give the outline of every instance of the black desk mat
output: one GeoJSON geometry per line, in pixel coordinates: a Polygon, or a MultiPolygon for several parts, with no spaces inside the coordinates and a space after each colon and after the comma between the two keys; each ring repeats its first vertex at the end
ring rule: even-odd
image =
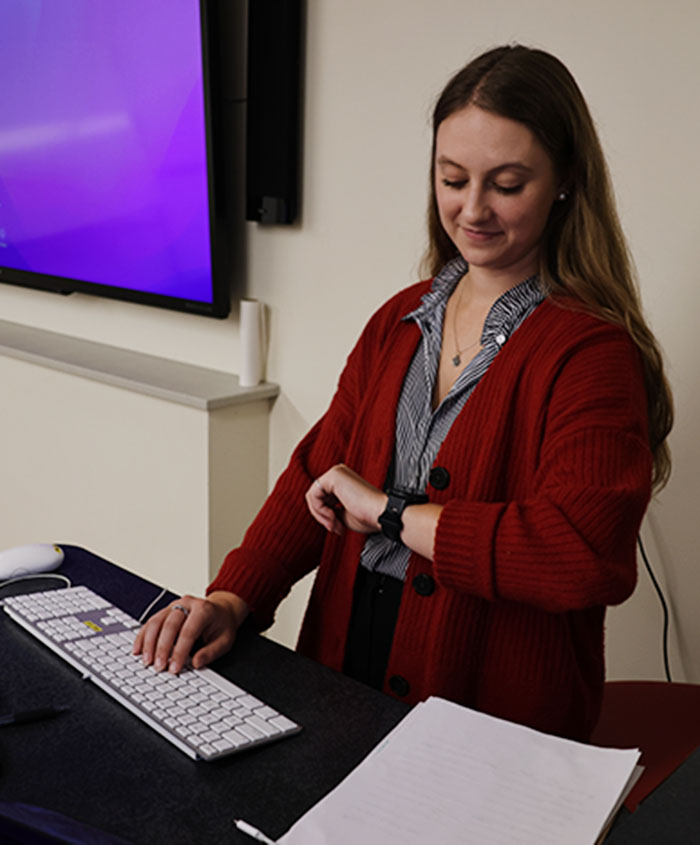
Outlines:
{"type": "MultiPolygon", "coordinates": [[[[136,845],[155,843],[250,843],[250,839],[233,828],[232,819],[242,817],[276,839],[336,784],[379,742],[410,708],[401,703],[267,640],[244,626],[233,650],[212,667],[300,723],[305,730],[296,736],[212,763],[192,761],[88,681],[0,612],[0,710],[25,709],[50,703],[65,705],[69,710],[54,720],[0,729],[0,801],[24,802],[53,810],[136,845]]],[[[81,549],[65,545],[66,560],[60,570],[76,583],[86,583],[134,616],[139,616],[161,589],[81,549]]],[[[157,607],[172,599],[172,594],[165,596],[157,607]]]]}

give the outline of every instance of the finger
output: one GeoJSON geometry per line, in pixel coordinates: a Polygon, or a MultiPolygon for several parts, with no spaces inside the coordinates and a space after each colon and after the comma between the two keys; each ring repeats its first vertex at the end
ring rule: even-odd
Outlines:
{"type": "Polygon", "coordinates": [[[321,512],[317,515],[317,519],[322,526],[328,531],[339,535],[343,533],[344,524],[337,510],[328,507],[324,507],[321,512]]]}
{"type": "Polygon", "coordinates": [[[306,493],[307,501],[311,500],[321,504],[330,504],[337,503],[338,499],[336,495],[336,473],[335,469],[331,469],[313,481],[306,493]]]}
{"type": "Polygon", "coordinates": [[[341,535],[343,528],[343,522],[340,516],[343,509],[342,505],[334,493],[325,490],[320,480],[316,479],[307,491],[305,496],[310,513],[326,530],[341,535]]]}
{"type": "Polygon", "coordinates": [[[163,620],[169,609],[164,609],[155,614],[140,630],[134,643],[133,652],[135,655],[141,653],[145,665],[150,665],[153,661],[153,656],[163,620]]]}
{"type": "Polygon", "coordinates": [[[329,499],[329,493],[324,490],[317,479],[308,489],[305,496],[307,504],[312,511],[317,510],[325,504],[329,499]]]}
{"type": "Polygon", "coordinates": [[[144,637],[144,625],[138,632],[134,641],[132,648],[132,655],[137,655],[141,653],[142,649],[142,645],[144,637]]]}
{"type": "Polygon", "coordinates": [[[191,613],[181,626],[174,644],[168,663],[168,671],[175,674],[180,672],[190,656],[196,641],[202,636],[207,626],[207,615],[203,601],[193,608],[191,613]]]}
{"type": "Polygon", "coordinates": [[[227,631],[220,635],[211,642],[199,649],[192,657],[192,664],[194,668],[198,669],[208,665],[228,651],[232,647],[235,640],[235,633],[227,631]]]}
{"type": "Polygon", "coordinates": [[[308,509],[313,518],[324,524],[324,513],[323,515],[324,502],[323,498],[324,494],[315,486],[316,482],[307,491],[305,497],[308,509]]]}
{"type": "Polygon", "coordinates": [[[166,668],[170,662],[174,646],[180,635],[181,630],[186,622],[187,616],[182,610],[176,608],[184,606],[180,601],[166,609],[153,654],[153,667],[158,672],[166,668]]]}
{"type": "Polygon", "coordinates": [[[338,505],[334,507],[328,504],[316,501],[312,496],[307,499],[309,510],[313,518],[323,526],[327,531],[339,534],[342,532],[342,522],[338,517],[336,509],[338,505]]]}
{"type": "Polygon", "coordinates": [[[132,654],[137,655],[141,653],[145,654],[149,647],[153,647],[157,638],[163,618],[169,607],[154,614],[138,631],[132,647],[132,654]]]}

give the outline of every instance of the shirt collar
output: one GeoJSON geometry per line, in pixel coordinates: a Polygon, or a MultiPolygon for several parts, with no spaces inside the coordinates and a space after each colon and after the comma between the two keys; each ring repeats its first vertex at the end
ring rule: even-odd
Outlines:
{"type": "MultiPolygon", "coordinates": [[[[487,339],[496,337],[499,346],[505,342],[527,313],[539,304],[545,297],[539,283],[539,276],[535,273],[501,295],[493,304],[485,320],[481,340],[483,345],[487,339]]],[[[434,278],[430,289],[421,299],[421,305],[403,317],[404,320],[414,319],[422,329],[426,325],[441,326],[447,301],[459,281],[468,270],[468,264],[463,257],[459,256],[447,264],[434,278]]]]}
{"type": "Polygon", "coordinates": [[[422,318],[429,318],[437,309],[446,305],[447,300],[459,281],[468,270],[468,263],[459,255],[443,267],[434,278],[430,290],[421,297],[421,305],[403,317],[404,320],[413,319],[420,322],[422,318]]]}

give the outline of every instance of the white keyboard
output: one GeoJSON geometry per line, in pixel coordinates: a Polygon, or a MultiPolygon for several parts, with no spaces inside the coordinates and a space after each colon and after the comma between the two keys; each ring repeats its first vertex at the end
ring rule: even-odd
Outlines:
{"type": "Polygon", "coordinates": [[[130,653],[140,623],[88,588],[80,586],[5,598],[3,604],[7,614],[89,679],[193,759],[213,760],[267,742],[291,735],[301,730],[300,726],[212,670],[184,668],[178,676],[144,667],[140,657],[130,653]]]}

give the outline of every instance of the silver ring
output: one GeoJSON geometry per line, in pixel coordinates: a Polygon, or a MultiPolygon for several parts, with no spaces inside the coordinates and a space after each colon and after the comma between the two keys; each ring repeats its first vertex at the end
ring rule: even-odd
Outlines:
{"type": "Polygon", "coordinates": [[[321,489],[321,491],[325,492],[325,491],[322,485],[318,479],[314,479],[314,483],[321,489]]]}
{"type": "Polygon", "coordinates": [[[185,615],[186,618],[188,616],[190,611],[187,608],[180,604],[176,604],[171,607],[171,610],[177,610],[182,611],[185,615]]]}

